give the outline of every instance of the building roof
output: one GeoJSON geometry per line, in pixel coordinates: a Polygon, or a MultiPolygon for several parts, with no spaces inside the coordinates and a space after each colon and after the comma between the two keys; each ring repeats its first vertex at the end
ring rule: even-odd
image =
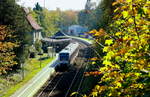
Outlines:
{"type": "Polygon", "coordinates": [[[88,29],[88,28],[78,25],[72,25],[68,28],[71,29],[75,29],[73,28],[78,29],[88,29]]]}
{"type": "Polygon", "coordinates": [[[72,25],[68,28],[79,28],[83,26],[77,25],[72,25]]]}
{"type": "Polygon", "coordinates": [[[31,25],[35,30],[41,30],[43,28],[39,26],[35,20],[31,15],[30,13],[28,16],[27,14],[27,19],[31,25]]]}
{"type": "Polygon", "coordinates": [[[29,14],[29,9],[27,8],[23,8],[26,14],[29,14]]]}
{"type": "Polygon", "coordinates": [[[54,37],[61,36],[66,36],[63,32],[59,31],[53,35],[54,37]]]}
{"type": "Polygon", "coordinates": [[[23,8],[27,16],[26,16],[28,21],[35,31],[36,30],[41,30],[43,28],[38,25],[40,24],[37,24],[37,22],[35,20],[29,12],[30,11],[26,8],[23,8]]]}

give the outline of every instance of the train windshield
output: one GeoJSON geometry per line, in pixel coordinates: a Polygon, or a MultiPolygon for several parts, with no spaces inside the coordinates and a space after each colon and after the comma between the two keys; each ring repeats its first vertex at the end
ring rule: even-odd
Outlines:
{"type": "Polygon", "coordinates": [[[69,53],[60,53],[59,57],[60,55],[60,61],[68,61],[69,59],[69,53]]]}

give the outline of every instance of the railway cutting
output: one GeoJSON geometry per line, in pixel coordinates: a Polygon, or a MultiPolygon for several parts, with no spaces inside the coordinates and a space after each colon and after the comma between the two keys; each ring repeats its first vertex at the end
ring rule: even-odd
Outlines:
{"type": "Polygon", "coordinates": [[[36,97],[69,97],[70,93],[70,91],[72,87],[75,83],[77,80],[81,78],[81,73],[83,73],[83,68],[85,68],[85,63],[88,59],[89,53],[90,55],[89,51],[90,52],[88,48],[89,47],[85,45],[81,43],[80,42],[80,46],[78,55],[75,59],[72,66],[67,70],[63,72],[57,72],[51,77],[49,79],[42,88],[38,91],[36,95],[33,96],[36,97]]]}

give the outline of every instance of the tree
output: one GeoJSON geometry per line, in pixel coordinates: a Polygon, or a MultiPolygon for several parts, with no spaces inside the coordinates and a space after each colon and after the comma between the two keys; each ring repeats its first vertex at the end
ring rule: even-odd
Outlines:
{"type": "Polygon", "coordinates": [[[40,54],[42,53],[42,45],[41,41],[37,40],[34,45],[35,45],[35,48],[39,55],[40,54]]]}
{"type": "Polygon", "coordinates": [[[116,1],[114,0],[102,0],[97,7],[95,11],[96,18],[97,22],[96,23],[95,28],[98,29],[102,28],[106,30],[108,29],[108,25],[112,20],[114,7],[112,6],[112,2],[116,1]]]}
{"type": "Polygon", "coordinates": [[[118,97],[122,96],[129,97],[146,97],[150,96],[149,94],[150,90],[149,91],[150,85],[150,67],[149,69],[150,63],[149,59],[150,55],[149,53],[150,47],[150,32],[149,27],[150,21],[149,23],[150,11],[150,2],[147,0],[118,0],[115,2],[111,4],[117,6],[115,10],[114,9],[115,15],[112,22],[109,27],[110,28],[108,33],[105,33],[107,32],[103,30],[97,31],[91,31],[97,38],[98,39],[102,37],[105,37],[105,45],[103,49],[103,53],[104,53],[102,60],[102,64],[98,64],[102,67],[100,67],[100,71],[103,75],[98,85],[95,86],[95,87],[89,96],[96,96],[94,97],[107,96],[118,97]]]}
{"type": "Polygon", "coordinates": [[[77,12],[70,10],[66,11],[62,11],[58,8],[57,10],[49,11],[48,9],[40,7],[40,5],[38,4],[36,4],[35,7],[31,13],[34,18],[35,18],[39,25],[43,28],[44,36],[48,37],[61,30],[65,32],[70,25],[77,24],[77,12]],[[38,9],[37,7],[38,5],[38,9]],[[39,10],[40,9],[42,10],[39,10]]]}
{"type": "Polygon", "coordinates": [[[25,54],[23,52],[23,46],[26,44],[28,44],[29,47],[31,44],[32,37],[31,34],[32,29],[28,22],[26,18],[26,15],[24,11],[23,12],[23,8],[16,4],[15,0],[1,0],[0,5],[1,5],[0,10],[0,24],[3,25],[7,25],[15,32],[11,33],[16,36],[15,39],[17,41],[21,44],[20,45],[19,47],[14,49],[15,51],[16,56],[16,60],[19,62],[25,54]]]}
{"type": "Polygon", "coordinates": [[[53,35],[55,33],[59,30],[57,22],[61,20],[58,19],[60,18],[58,10],[57,12],[55,11],[56,12],[52,11],[50,12],[48,9],[44,8],[43,8],[37,3],[33,9],[33,11],[31,11],[32,16],[34,17],[37,22],[43,29],[42,28],[43,36],[47,36],[46,37],[53,35]]]}
{"type": "Polygon", "coordinates": [[[101,28],[107,29],[108,26],[107,26],[109,22],[111,22],[113,14],[112,13],[114,9],[115,8],[111,6],[113,5],[111,5],[114,0],[102,0],[98,5],[96,8],[92,8],[90,0],[88,0],[88,1],[85,7],[85,10],[80,11],[78,15],[78,21],[80,25],[88,27],[90,30],[97,29],[97,30],[101,28]]]}
{"type": "Polygon", "coordinates": [[[7,73],[7,71],[12,69],[13,66],[17,64],[17,63],[14,59],[16,56],[13,50],[14,50],[14,48],[18,46],[18,43],[14,40],[15,36],[13,36],[12,31],[7,27],[3,25],[0,25],[0,75],[3,74],[7,73]]]}
{"type": "Polygon", "coordinates": [[[39,5],[38,1],[35,6],[35,8],[33,8],[33,10],[38,11],[42,11],[44,9],[39,5]]]}
{"type": "Polygon", "coordinates": [[[67,31],[69,26],[73,25],[78,24],[77,17],[77,12],[72,10],[65,10],[67,11],[63,11],[61,14],[62,19],[61,20],[60,28],[65,32],[67,31]]]}

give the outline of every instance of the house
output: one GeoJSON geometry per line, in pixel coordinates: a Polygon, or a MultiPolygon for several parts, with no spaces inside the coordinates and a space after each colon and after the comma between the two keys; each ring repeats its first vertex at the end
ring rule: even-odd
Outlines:
{"type": "Polygon", "coordinates": [[[85,35],[86,32],[88,32],[88,29],[79,25],[73,25],[68,28],[68,33],[67,34],[74,36],[78,36],[85,35]]]}
{"type": "Polygon", "coordinates": [[[42,38],[42,33],[41,35],[42,27],[40,27],[32,16],[29,11],[29,9],[25,8],[23,8],[26,14],[26,17],[29,23],[32,27],[33,29],[32,34],[33,38],[33,42],[34,44],[36,40],[41,40],[42,38]]]}

